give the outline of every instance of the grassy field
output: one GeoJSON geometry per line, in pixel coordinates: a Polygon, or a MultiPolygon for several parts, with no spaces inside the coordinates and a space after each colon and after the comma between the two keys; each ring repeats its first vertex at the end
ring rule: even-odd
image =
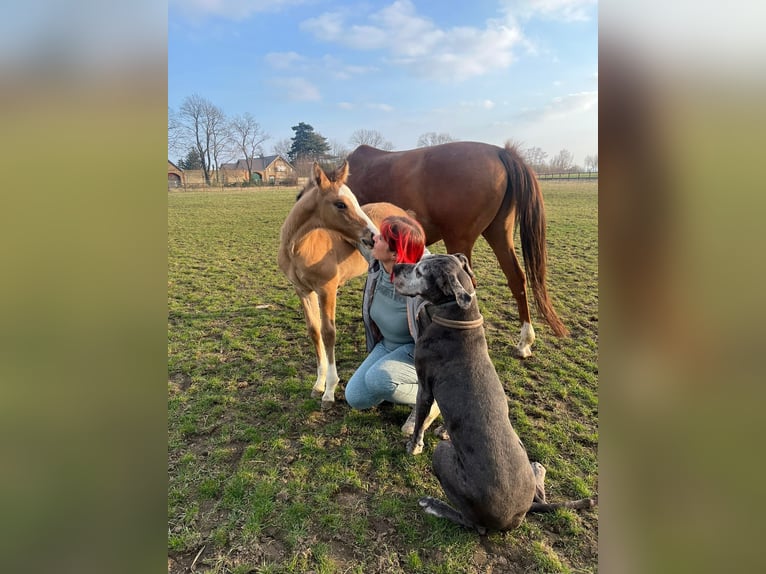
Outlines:
{"type": "MultiPolygon", "coordinates": [[[[408,457],[399,428],[410,411],[402,406],[385,406],[365,412],[352,412],[342,399],[342,386],[365,355],[361,308],[362,277],[349,282],[339,293],[337,360],[341,380],[336,407],[325,412],[309,394],[315,377],[315,359],[305,329],[298,298],[276,264],[279,229],[294,200],[296,189],[168,193],[168,566],[169,572],[298,573],[488,573],[597,572],[598,509],[588,512],[559,511],[550,515],[529,515],[519,530],[483,536],[421,513],[416,500],[425,494],[444,497],[430,464],[437,438],[429,434],[423,455],[408,457]]],[[[513,353],[519,329],[516,305],[488,245],[481,238],[474,249],[474,267],[490,352],[509,399],[511,420],[532,458],[546,465],[548,499],[553,502],[598,494],[598,284],[597,181],[543,181],[548,218],[549,286],[558,313],[572,334],[560,340],[533,314],[537,336],[532,358],[520,360],[513,353]]],[[[444,252],[439,243],[430,250],[444,252]]]]}

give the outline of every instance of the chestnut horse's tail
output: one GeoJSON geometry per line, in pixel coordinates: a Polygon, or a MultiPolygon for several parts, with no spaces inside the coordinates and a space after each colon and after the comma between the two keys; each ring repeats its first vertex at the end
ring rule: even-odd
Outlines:
{"type": "Polygon", "coordinates": [[[510,209],[515,202],[516,208],[516,223],[520,228],[521,246],[528,283],[531,287],[538,310],[557,336],[568,336],[568,331],[554,310],[546,288],[547,247],[546,242],[546,221],[543,197],[538,180],[534,172],[519,155],[516,149],[507,144],[499,155],[506,169],[508,182],[504,203],[510,209]]]}

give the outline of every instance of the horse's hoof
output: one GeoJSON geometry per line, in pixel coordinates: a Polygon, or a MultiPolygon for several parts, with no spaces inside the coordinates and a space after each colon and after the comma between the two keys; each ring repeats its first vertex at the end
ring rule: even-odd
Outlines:
{"type": "Polygon", "coordinates": [[[519,358],[527,358],[529,357],[533,354],[529,345],[525,345],[517,347],[517,351],[519,358]]]}
{"type": "Polygon", "coordinates": [[[323,411],[327,411],[332,409],[335,405],[335,400],[331,401],[325,400],[323,399],[321,403],[321,410],[323,411]]]}
{"type": "Polygon", "coordinates": [[[312,389],[311,396],[311,398],[319,398],[323,396],[324,394],[324,390],[318,390],[312,389]]]}
{"type": "Polygon", "coordinates": [[[414,456],[423,453],[424,443],[422,442],[417,442],[412,441],[408,441],[406,449],[409,454],[414,456]]]}

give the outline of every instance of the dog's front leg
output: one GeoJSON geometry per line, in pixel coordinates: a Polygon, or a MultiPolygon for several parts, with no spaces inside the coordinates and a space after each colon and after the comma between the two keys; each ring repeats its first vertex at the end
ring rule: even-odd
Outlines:
{"type": "Polygon", "coordinates": [[[419,379],[418,391],[416,401],[416,416],[413,434],[407,444],[407,453],[414,455],[422,453],[424,446],[424,434],[427,427],[423,424],[431,410],[434,400],[433,394],[429,391],[431,390],[426,388],[419,379]]]}

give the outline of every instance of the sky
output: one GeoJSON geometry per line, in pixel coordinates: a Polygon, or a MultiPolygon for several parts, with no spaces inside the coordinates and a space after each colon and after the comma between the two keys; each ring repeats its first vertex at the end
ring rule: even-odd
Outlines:
{"type": "Polygon", "coordinates": [[[264,145],[266,155],[272,152],[273,143],[294,137],[292,127],[303,121],[328,140],[352,149],[351,136],[357,129],[376,130],[398,150],[416,148],[419,136],[427,132],[446,133],[454,139],[480,141],[503,146],[508,139],[524,148],[539,147],[551,158],[565,148],[582,167],[586,156],[598,154],[598,7],[595,0],[180,0],[168,1],[168,106],[177,111],[185,98],[196,93],[212,102],[230,116],[250,112],[270,137],[264,145]]]}

